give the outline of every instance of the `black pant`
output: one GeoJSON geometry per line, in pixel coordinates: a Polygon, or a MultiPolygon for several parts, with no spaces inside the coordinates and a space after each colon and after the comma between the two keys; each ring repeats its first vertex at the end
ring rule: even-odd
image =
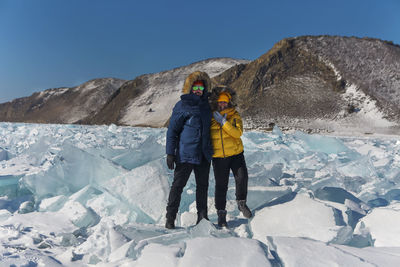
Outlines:
{"type": "Polygon", "coordinates": [[[248,178],[248,173],[243,152],[240,154],[224,158],[212,158],[215,180],[215,206],[217,210],[225,210],[226,206],[226,198],[228,186],[230,169],[232,171],[235,179],[236,191],[236,200],[246,200],[247,196],[248,178]]]}
{"type": "Polygon", "coordinates": [[[194,170],[196,183],[196,205],[197,211],[203,214],[207,215],[207,201],[208,193],[209,177],[210,163],[203,157],[201,164],[181,163],[177,163],[174,173],[174,178],[169,195],[167,207],[167,218],[175,219],[179,208],[181,197],[182,192],[191,174],[192,170],[194,170]]]}

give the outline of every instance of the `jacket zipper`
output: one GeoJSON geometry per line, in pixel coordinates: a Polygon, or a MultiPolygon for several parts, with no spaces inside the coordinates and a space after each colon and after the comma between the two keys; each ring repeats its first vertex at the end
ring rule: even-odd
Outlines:
{"type": "Polygon", "coordinates": [[[223,142],[222,125],[221,124],[220,129],[221,140],[223,155],[225,159],[224,145],[223,142]]]}

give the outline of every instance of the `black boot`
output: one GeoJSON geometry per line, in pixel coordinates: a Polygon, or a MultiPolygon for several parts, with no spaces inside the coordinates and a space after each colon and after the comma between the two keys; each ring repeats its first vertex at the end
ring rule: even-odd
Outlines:
{"type": "Polygon", "coordinates": [[[169,217],[166,218],[165,228],[170,229],[175,229],[175,225],[174,224],[175,218],[169,217]]]}
{"type": "Polygon", "coordinates": [[[246,204],[246,200],[237,200],[238,206],[238,208],[242,213],[245,218],[250,218],[252,217],[252,213],[246,204]]]}
{"type": "Polygon", "coordinates": [[[202,211],[197,213],[198,216],[196,224],[198,224],[203,218],[207,220],[209,220],[208,218],[207,211],[202,211]]]}
{"type": "Polygon", "coordinates": [[[220,227],[224,227],[228,228],[228,223],[227,225],[226,217],[227,211],[225,210],[217,210],[218,220],[218,226],[220,227]]]}

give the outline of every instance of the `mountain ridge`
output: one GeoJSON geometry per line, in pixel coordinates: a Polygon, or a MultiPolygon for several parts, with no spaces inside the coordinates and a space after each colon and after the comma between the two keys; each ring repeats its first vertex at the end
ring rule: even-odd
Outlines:
{"type": "Polygon", "coordinates": [[[266,125],[275,124],[292,128],[308,129],[314,131],[320,129],[327,131],[335,131],[343,126],[365,128],[366,131],[396,126],[399,122],[400,110],[394,106],[399,101],[400,85],[400,72],[398,67],[400,60],[400,46],[376,39],[351,37],[327,36],[303,36],[283,39],[266,53],[247,65],[240,74],[227,71],[214,79],[219,83],[223,83],[238,89],[238,93],[243,101],[239,105],[249,128],[266,128],[266,125]],[[378,84],[378,88],[374,91],[370,89],[369,84],[378,84]],[[367,107],[364,101],[367,97],[372,104],[367,107]],[[367,58],[366,60],[356,54],[358,50],[367,58]],[[369,73],[379,73],[374,77],[370,78],[369,73]],[[379,90],[381,88],[389,88],[385,91],[379,90]],[[333,128],[328,124],[337,125],[333,128]],[[370,119],[376,119],[376,124],[370,119]],[[354,46],[359,49],[354,51],[354,46]],[[238,78],[232,79],[232,75],[238,78]]]}
{"type": "Polygon", "coordinates": [[[119,92],[104,106],[103,110],[94,116],[82,122],[86,124],[108,124],[112,123],[120,125],[141,126],[162,127],[166,124],[175,104],[179,99],[185,78],[191,73],[197,70],[205,71],[212,77],[216,76],[231,67],[249,61],[226,58],[214,58],[196,62],[189,65],[158,73],[142,75],[133,80],[126,83],[121,87],[119,92]]]}
{"type": "MultiPolygon", "coordinates": [[[[157,73],[141,75],[132,80],[119,80],[112,89],[103,89],[100,100],[91,110],[83,101],[76,104],[81,108],[74,107],[75,112],[68,112],[65,117],[49,108],[48,112],[58,114],[58,120],[51,120],[46,117],[36,116],[31,107],[40,106],[31,99],[32,103],[25,104],[24,114],[0,103],[0,120],[13,119],[13,112],[20,117],[20,121],[31,122],[97,124],[110,124],[136,126],[162,127],[167,125],[173,106],[179,99],[181,89],[185,78],[192,71],[199,70],[208,72],[214,85],[224,84],[236,89],[238,96],[238,109],[242,115],[247,129],[267,129],[274,125],[278,125],[284,129],[299,129],[311,132],[335,132],[345,129],[357,128],[363,132],[397,130],[400,123],[400,46],[388,41],[371,38],[320,35],[318,36],[303,36],[286,38],[278,42],[268,51],[253,61],[228,58],[212,58],[157,73]]],[[[90,81],[82,85],[89,92],[90,81]]],[[[66,91],[71,92],[65,88],[60,88],[59,92],[66,91]]],[[[16,103],[23,102],[20,98],[16,103]]]]}
{"type": "Polygon", "coordinates": [[[111,94],[125,82],[125,80],[110,78],[91,79],[90,80],[76,87],[64,87],[47,89],[43,91],[34,93],[30,96],[26,97],[18,98],[0,105],[0,119],[3,121],[37,123],[75,123],[85,117],[96,113],[99,108],[103,105],[111,94]]]}

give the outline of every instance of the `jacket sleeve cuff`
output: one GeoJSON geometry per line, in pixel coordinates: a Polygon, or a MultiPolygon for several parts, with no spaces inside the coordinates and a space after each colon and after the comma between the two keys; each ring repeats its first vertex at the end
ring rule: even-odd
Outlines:
{"type": "Polygon", "coordinates": [[[166,153],[168,155],[175,155],[175,151],[167,150],[166,153]]]}

